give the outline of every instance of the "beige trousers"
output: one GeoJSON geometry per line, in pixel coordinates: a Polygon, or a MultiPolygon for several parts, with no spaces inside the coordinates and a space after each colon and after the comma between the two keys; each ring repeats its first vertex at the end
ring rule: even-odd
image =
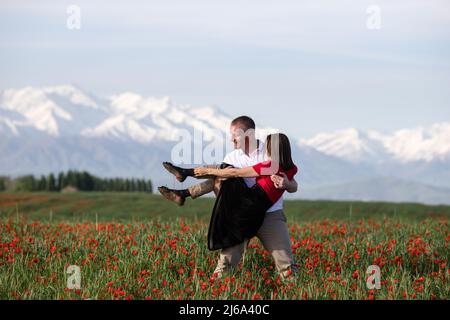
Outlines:
{"type": "MultiPolygon", "coordinates": [[[[293,258],[291,241],[290,240],[287,225],[286,218],[282,210],[278,210],[270,213],[266,213],[263,223],[256,235],[261,241],[265,249],[271,253],[275,263],[276,269],[280,275],[284,278],[289,275],[289,269],[293,273],[298,272],[293,258]]],[[[218,263],[214,273],[217,273],[220,278],[223,273],[229,271],[238,265],[249,241],[247,240],[242,243],[232,247],[221,250],[218,263]]]]}

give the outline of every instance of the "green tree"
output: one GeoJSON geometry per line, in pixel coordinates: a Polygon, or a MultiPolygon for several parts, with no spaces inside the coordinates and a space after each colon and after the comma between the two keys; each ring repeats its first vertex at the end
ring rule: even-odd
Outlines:
{"type": "Polygon", "coordinates": [[[71,170],[69,170],[67,174],[67,182],[66,186],[70,185],[74,187],[76,187],[76,183],[75,172],[71,170]]]}
{"type": "Polygon", "coordinates": [[[35,180],[34,176],[30,175],[27,175],[19,177],[16,179],[16,183],[15,190],[18,191],[28,191],[26,192],[35,191],[37,188],[37,184],[35,180]]]}
{"type": "Polygon", "coordinates": [[[57,183],[57,190],[60,191],[65,187],[66,187],[67,183],[66,181],[66,177],[63,171],[58,174],[57,183]]]}
{"type": "Polygon", "coordinates": [[[83,190],[82,180],[81,175],[81,173],[77,171],[75,171],[75,176],[74,174],[75,180],[75,185],[77,189],[82,190],[83,190]]]}
{"type": "Polygon", "coordinates": [[[48,175],[46,189],[48,191],[55,191],[57,190],[56,181],[55,177],[53,173],[51,173],[48,175]]]}
{"type": "Polygon", "coordinates": [[[0,192],[6,190],[6,177],[0,177],[0,192]]]}
{"type": "Polygon", "coordinates": [[[84,171],[80,173],[79,180],[80,186],[80,190],[88,191],[92,191],[94,187],[93,179],[91,175],[88,172],[84,171]]]}
{"type": "Polygon", "coordinates": [[[149,180],[151,179],[147,180],[147,191],[151,193],[153,192],[153,188],[151,180],[149,180]]]}
{"type": "Polygon", "coordinates": [[[43,175],[41,175],[41,176],[37,183],[37,187],[36,190],[41,191],[45,191],[47,186],[47,180],[45,176],[43,175]]]}

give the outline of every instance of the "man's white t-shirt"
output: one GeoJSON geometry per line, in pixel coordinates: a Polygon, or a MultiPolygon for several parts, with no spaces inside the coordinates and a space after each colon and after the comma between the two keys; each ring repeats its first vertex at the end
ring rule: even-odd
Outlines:
{"type": "MultiPolygon", "coordinates": [[[[240,149],[236,149],[225,156],[223,162],[231,165],[237,168],[242,168],[255,165],[259,163],[264,161],[264,152],[265,150],[263,142],[259,141],[258,148],[248,155],[244,151],[240,149]]],[[[272,207],[268,209],[267,213],[268,213],[283,209],[283,197],[280,198],[272,207]]],[[[245,182],[248,187],[252,187],[256,182],[256,178],[243,178],[245,182]]]]}

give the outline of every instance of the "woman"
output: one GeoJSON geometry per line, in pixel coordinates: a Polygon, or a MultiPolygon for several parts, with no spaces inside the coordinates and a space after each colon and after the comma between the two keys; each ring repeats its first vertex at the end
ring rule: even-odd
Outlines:
{"type": "Polygon", "coordinates": [[[189,175],[197,177],[212,176],[229,179],[222,181],[215,203],[208,232],[208,249],[213,250],[222,249],[233,246],[253,237],[262,225],[266,211],[283,195],[284,190],[277,189],[270,175],[285,173],[290,181],[298,171],[292,160],[290,142],[286,135],[280,133],[267,136],[266,141],[266,153],[268,160],[249,167],[241,168],[234,168],[230,166],[222,169],[207,167],[198,167],[194,169],[186,169],[189,175]],[[248,178],[255,177],[257,183],[250,189],[241,178],[248,178]],[[272,150],[273,145],[279,148],[272,150]]]}

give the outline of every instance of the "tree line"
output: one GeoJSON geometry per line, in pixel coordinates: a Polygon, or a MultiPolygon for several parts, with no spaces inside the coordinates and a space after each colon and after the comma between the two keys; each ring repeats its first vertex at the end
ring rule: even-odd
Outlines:
{"type": "Polygon", "coordinates": [[[0,177],[0,191],[8,190],[19,191],[53,191],[58,192],[68,187],[75,188],[80,191],[126,191],[131,192],[135,191],[146,192],[152,192],[153,188],[151,180],[131,178],[101,178],[84,171],[69,170],[68,172],[60,172],[56,175],[52,173],[38,177],[31,175],[26,175],[15,178],[5,177],[0,177]]]}

